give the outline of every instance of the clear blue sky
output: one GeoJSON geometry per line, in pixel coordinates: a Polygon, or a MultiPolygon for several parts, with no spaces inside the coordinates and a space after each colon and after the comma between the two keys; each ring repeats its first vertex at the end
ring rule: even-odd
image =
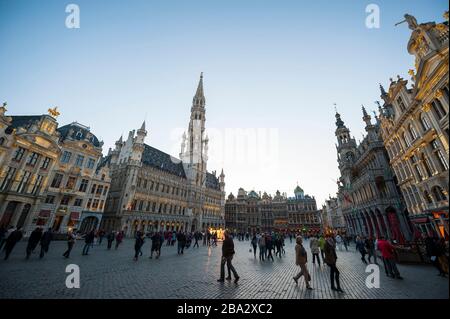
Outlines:
{"type": "Polygon", "coordinates": [[[379,99],[378,82],[387,84],[389,78],[399,74],[407,78],[407,70],[413,67],[413,58],[405,51],[410,32],[406,25],[394,26],[407,13],[415,15],[419,22],[440,21],[449,4],[444,0],[374,1],[292,1],[236,0],[106,1],[91,0],[57,1],[0,0],[0,99],[8,102],[9,114],[43,114],[51,106],[59,106],[62,114],[58,120],[61,125],[74,121],[90,126],[93,132],[105,142],[104,153],[123,134],[139,127],[145,118],[149,132],[146,143],[177,156],[179,149],[174,132],[187,127],[191,103],[200,72],[204,72],[205,91],[207,107],[207,127],[223,133],[227,129],[273,129],[278,131],[278,146],[267,149],[259,143],[257,149],[276,155],[266,168],[264,159],[238,161],[235,156],[224,157],[222,143],[211,137],[209,170],[225,169],[227,193],[236,193],[238,187],[274,192],[278,189],[291,194],[297,182],[321,204],[325,198],[336,193],[335,181],[338,176],[335,145],[333,102],[337,103],[339,111],[355,137],[360,140],[363,126],[360,104],[365,104],[368,109],[375,109],[374,101],[379,99]],[[70,3],[78,4],[81,12],[81,29],[65,28],[65,6],[70,3]],[[371,3],[379,5],[381,12],[381,29],[365,28],[366,6],[371,3]]]}

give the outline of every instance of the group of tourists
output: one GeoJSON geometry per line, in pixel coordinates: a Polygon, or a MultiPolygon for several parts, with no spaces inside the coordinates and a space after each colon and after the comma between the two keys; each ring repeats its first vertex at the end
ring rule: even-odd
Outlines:
{"type": "Polygon", "coordinates": [[[285,245],[284,239],[285,240],[284,234],[271,232],[273,233],[260,233],[262,234],[257,233],[252,236],[251,244],[251,248],[253,252],[255,259],[257,255],[257,249],[259,249],[259,258],[261,261],[270,260],[275,261],[272,252],[274,252],[280,259],[285,253],[284,247],[285,245]]]}

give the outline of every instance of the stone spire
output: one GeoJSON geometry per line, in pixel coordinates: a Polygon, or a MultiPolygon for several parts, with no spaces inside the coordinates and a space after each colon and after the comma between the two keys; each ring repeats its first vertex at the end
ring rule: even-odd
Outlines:
{"type": "Polygon", "coordinates": [[[381,83],[379,85],[381,93],[381,96],[386,96],[387,94],[384,88],[381,83]]]}
{"type": "Polygon", "coordinates": [[[197,106],[204,107],[205,105],[205,100],[203,86],[203,72],[201,72],[200,78],[196,92],[196,93],[193,99],[193,106],[197,106]]]}

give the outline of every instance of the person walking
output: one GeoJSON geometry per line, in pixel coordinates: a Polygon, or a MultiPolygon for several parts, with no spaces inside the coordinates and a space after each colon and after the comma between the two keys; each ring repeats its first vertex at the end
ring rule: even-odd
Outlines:
{"type": "Polygon", "coordinates": [[[265,242],[265,234],[262,234],[258,241],[259,251],[259,259],[263,261],[265,260],[265,247],[266,249],[265,242]]]}
{"type": "Polygon", "coordinates": [[[373,257],[374,261],[375,262],[373,263],[378,265],[374,239],[371,237],[370,237],[365,240],[365,247],[367,250],[368,256],[368,260],[370,264],[371,262],[371,257],[373,257]]]}
{"type": "Polygon", "coordinates": [[[195,241],[193,247],[194,249],[195,247],[199,248],[198,239],[199,241],[199,233],[197,230],[194,234],[194,239],[195,241]]]}
{"type": "Polygon", "coordinates": [[[310,285],[311,277],[308,271],[307,266],[307,253],[304,247],[303,246],[303,242],[301,237],[300,236],[296,238],[295,255],[296,253],[296,265],[300,266],[300,271],[297,275],[293,277],[293,279],[298,286],[298,281],[300,277],[304,276],[306,287],[309,290],[313,289],[310,285]]]}
{"type": "Polygon", "coordinates": [[[339,248],[339,251],[342,251],[343,240],[340,234],[337,234],[335,238],[336,243],[338,248],[339,248]]]}
{"type": "Polygon", "coordinates": [[[26,259],[29,259],[30,256],[32,252],[33,252],[40,241],[42,236],[42,229],[39,227],[37,227],[30,235],[26,249],[26,259]]]}
{"type": "Polygon", "coordinates": [[[365,246],[365,244],[363,238],[358,236],[356,240],[356,249],[361,255],[361,259],[364,264],[367,264],[367,262],[365,258],[365,256],[367,253],[365,246]]]}
{"type": "Polygon", "coordinates": [[[151,247],[151,253],[149,258],[152,259],[153,257],[153,252],[157,253],[156,254],[156,259],[160,258],[159,257],[159,254],[161,243],[160,244],[161,236],[156,231],[151,237],[152,244],[151,247]]]}
{"type": "Polygon", "coordinates": [[[122,242],[124,237],[124,233],[123,231],[119,231],[116,236],[116,242],[115,249],[117,250],[119,246],[122,242]]]}
{"type": "Polygon", "coordinates": [[[48,254],[49,246],[50,244],[53,239],[53,233],[51,229],[52,228],[48,228],[46,232],[44,232],[41,238],[40,243],[41,247],[40,256],[41,260],[47,252],[48,254]]]}
{"type": "Polygon", "coordinates": [[[272,238],[269,234],[266,238],[266,246],[267,256],[267,260],[272,259],[270,260],[274,261],[273,254],[272,256],[273,244],[272,238]]]}
{"type": "Polygon", "coordinates": [[[105,237],[106,233],[104,230],[100,230],[98,233],[98,245],[100,246],[102,242],[104,237],[105,237]]]}
{"type": "Polygon", "coordinates": [[[320,268],[321,264],[321,263],[319,255],[319,240],[317,235],[315,236],[313,236],[310,241],[310,247],[313,258],[313,259],[312,263],[315,264],[315,261],[317,257],[317,261],[320,268]]]}
{"type": "Polygon", "coordinates": [[[114,231],[111,231],[107,236],[107,248],[109,251],[112,247],[112,245],[115,239],[115,235],[114,231]]]}
{"type": "Polygon", "coordinates": [[[18,242],[22,239],[23,236],[21,228],[20,227],[10,233],[8,237],[6,238],[4,250],[5,250],[5,255],[4,260],[7,260],[13,249],[17,243],[18,242]]]}
{"type": "Polygon", "coordinates": [[[64,253],[63,255],[66,259],[70,257],[70,254],[73,247],[75,243],[76,239],[76,237],[73,231],[70,231],[67,235],[67,242],[68,248],[64,253]]]}
{"type": "Polygon", "coordinates": [[[89,255],[89,250],[93,243],[95,239],[95,232],[96,231],[92,230],[85,236],[85,245],[82,252],[82,255],[89,255]]]}
{"type": "Polygon", "coordinates": [[[322,259],[325,264],[325,256],[324,251],[325,243],[325,239],[323,235],[320,236],[318,241],[321,254],[322,259]]]}
{"type": "Polygon", "coordinates": [[[136,234],[135,239],[135,243],[134,247],[135,251],[134,259],[132,260],[137,261],[139,256],[140,254],[141,256],[141,249],[144,243],[144,234],[140,231],[139,230],[136,234]]]}
{"type": "MultiPolygon", "coordinates": [[[[234,282],[237,283],[240,277],[238,275],[233,265],[232,264],[232,260],[235,253],[234,248],[234,243],[232,238],[226,230],[224,234],[225,238],[222,245],[222,254],[221,265],[220,278],[216,281],[220,282],[224,282],[225,272],[225,265],[226,263],[228,268],[233,274],[235,279],[234,282]]],[[[231,275],[230,278],[231,280],[231,275]]]]}
{"type": "Polygon", "coordinates": [[[253,249],[254,258],[256,258],[256,253],[258,242],[258,240],[256,234],[254,234],[251,241],[251,245],[253,249]]]}
{"type": "Polygon", "coordinates": [[[380,251],[384,262],[385,268],[385,270],[388,276],[394,278],[399,279],[403,279],[400,274],[396,265],[395,258],[395,249],[393,245],[388,241],[383,238],[385,237],[381,237],[378,241],[378,248],[380,251]]]}
{"type": "Polygon", "coordinates": [[[335,243],[333,238],[329,234],[325,241],[324,250],[325,258],[324,262],[330,267],[330,274],[331,288],[333,291],[337,291],[343,293],[343,291],[340,286],[340,273],[336,265],[337,261],[337,257],[335,243]]]}

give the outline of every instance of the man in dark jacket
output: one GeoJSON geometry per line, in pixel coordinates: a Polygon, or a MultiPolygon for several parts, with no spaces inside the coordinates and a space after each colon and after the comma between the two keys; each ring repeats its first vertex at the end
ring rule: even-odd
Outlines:
{"type": "Polygon", "coordinates": [[[34,250],[40,241],[42,236],[42,229],[39,227],[37,227],[31,234],[28,240],[28,244],[26,248],[26,259],[30,259],[29,258],[31,254],[34,250]]]}
{"type": "Polygon", "coordinates": [[[228,269],[232,272],[235,278],[234,282],[237,283],[240,277],[238,275],[233,265],[232,264],[232,260],[235,253],[234,248],[234,244],[233,240],[229,234],[227,230],[224,234],[225,238],[223,242],[222,248],[221,271],[220,275],[220,279],[218,279],[218,282],[224,282],[225,274],[225,264],[227,264],[228,269]]]}
{"type": "Polygon", "coordinates": [[[83,249],[82,255],[88,255],[89,249],[93,243],[95,238],[95,234],[94,230],[92,230],[86,235],[85,240],[85,245],[83,249]]]}
{"type": "Polygon", "coordinates": [[[324,249],[325,257],[324,261],[330,268],[330,273],[331,289],[335,291],[342,292],[344,292],[343,291],[340,286],[340,282],[339,277],[340,273],[336,266],[337,259],[336,248],[336,244],[333,238],[329,235],[327,235],[326,238],[324,249]],[[335,286],[335,282],[336,280],[336,284],[335,286]]]}
{"type": "Polygon", "coordinates": [[[45,232],[43,234],[40,241],[41,249],[40,254],[40,258],[43,258],[46,252],[47,253],[49,249],[49,246],[53,238],[53,234],[50,227],[49,229],[45,232]]]}
{"type": "Polygon", "coordinates": [[[7,238],[5,244],[4,251],[5,249],[5,256],[4,260],[6,260],[10,257],[9,256],[17,242],[18,242],[22,239],[23,235],[20,226],[18,229],[12,232],[11,233],[7,238]]]}
{"type": "Polygon", "coordinates": [[[107,249],[110,250],[115,239],[115,235],[114,231],[111,231],[107,236],[107,243],[108,241],[107,249]]]}

